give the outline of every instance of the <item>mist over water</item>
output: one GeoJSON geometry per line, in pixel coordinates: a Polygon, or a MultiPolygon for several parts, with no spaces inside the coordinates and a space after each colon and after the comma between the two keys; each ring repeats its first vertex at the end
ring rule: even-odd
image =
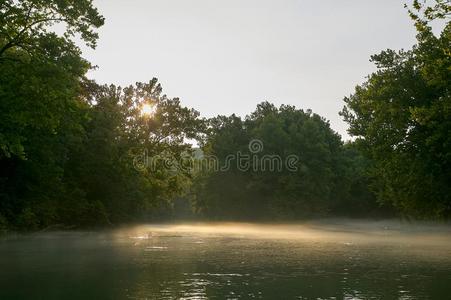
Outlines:
{"type": "Polygon", "coordinates": [[[340,219],[321,220],[299,223],[253,223],[231,222],[192,223],[157,225],[145,225],[130,227],[116,231],[116,235],[133,235],[137,238],[147,239],[177,232],[184,235],[198,235],[207,237],[226,236],[237,238],[283,240],[288,239],[301,242],[313,241],[318,242],[338,242],[348,240],[360,243],[403,243],[423,245],[443,245],[451,246],[451,226],[431,223],[417,223],[394,221],[360,221],[340,219]]]}
{"type": "Polygon", "coordinates": [[[290,224],[206,223],[158,224],[131,226],[109,231],[81,232],[47,232],[3,237],[0,241],[0,299],[32,298],[40,294],[43,299],[113,298],[118,299],[362,299],[446,299],[451,292],[451,229],[448,225],[404,223],[396,221],[354,221],[337,219],[290,224]]]}

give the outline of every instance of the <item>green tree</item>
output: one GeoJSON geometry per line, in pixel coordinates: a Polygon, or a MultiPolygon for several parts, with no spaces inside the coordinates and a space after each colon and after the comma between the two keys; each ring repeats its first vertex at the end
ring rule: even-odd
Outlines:
{"type": "Polygon", "coordinates": [[[42,47],[48,40],[52,40],[56,37],[53,30],[57,24],[61,24],[59,27],[65,28],[61,41],[70,42],[75,35],[79,35],[84,42],[91,47],[95,47],[98,36],[95,30],[104,24],[104,20],[90,0],[23,0],[19,1],[7,0],[2,0],[0,4],[0,59],[14,59],[19,50],[33,56],[47,56],[46,49],[42,47]]]}
{"type": "Polygon", "coordinates": [[[154,165],[152,158],[163,157],[172,161],[180,161],[182,155],[191,156],[191,145],[186,141],[196,138],[202,127],[203,123],[197,111],[182,107],[178,98],[170,98],[162,94],[162,88],[155,78],[147,83],[137,83],[133,86],[122,88],[113,85],[95,87],[90,100],[93,104],[89,112],[89,121],[87,125],[85,146],[72,158],[71,176],[73,181],[78,183],[77,189],[85,192],[87,213],[74,204],[68,206],[76,214],[97,216],[92,220],[103,221],[99,216],[106,216],[103,222],[116,224],[141,218],[147,220],[170,216],[174,199],[183,194],[189,173],[176,171],[156,161],[154,165]],[[153,113],[149,115],[143,114],[144,104],[153,107],[153,113]],[[94,202],[96,209],[91,209],[94,202]]]}
{"type": "Polygon", "coordinates": [[[291,170],[282,165],[280,169],[275,165],[271,171],[268,166],[264,167],[261,160],[251,161],[248,169],[238,169],[236,160],[232,161],[230,169],[216,172],[201,173],[196,183],[197,195],[195,205],[199,211],[210,217],[239,219],[262,218],[294,219],[312,216],[322,216],[331,213],[341,199],[335,193],[339,188],[340,169],[342,153],[342,143],[340,137],[330,129],[329,122],[310,111],[299,110],[292,106],[283,105],[278,108],[266,101],[257,106],[257,110],[243,120],[235,115],[228,117],[220,116],[210,121],[210,133],[203,147],[205,155],[211,155],[219,159],[220,165],[224,165],[228,156],[237,154],[248,155],[256,154],[259,158],[273,156],[281,157],[283,164],[289,155],[296,155],[299,159],[296,170],[291,170]],[[262,152],[250,153],[249,142],[255,139],[261,141],[263,146],[262,152]]]}
{"type": "Polygon", "coordinates": [[[418,29],[417,44],[410,51],[399,51],[387,50],[372,56],[372,61],[378,66],[378,71],[370,75],[365,83],[356,87],[354,94],[344,99],[346,104],[341,113],[350,126],[349,133],[357,138],[359,145],[374,162],[372,169],[373,186],[377,193],[379,201],[393,204],[401,212],[407,216],[434,218],[445,218],[451,216],[451,193],[449,183],[451,179],[451,100],[450,96],[451,76],[451,25],[448,20],[439,37],[434,35],[428,21],[449,15],[449,6],[444,5],[444,1],[438,1],[436,6],[426,7],[416,0],[410,13],[418,29]]]}
{"type": "Polygon", "coordinates": [[[72,107],[77,100],[78,87],[90,65],[86,60],[82,59],[80,49],[72,42],[72,37],[78,35],[89,45],[94,47],[97,36],[95,29],[103,24],[103,18],[92,5],[91,1],[54,1],[28,0],[18,1],[6,0],[0,2],[0,59],[1,83],[0,87],[1,105],[0,157],[15,155],[21,157],[26,156],[23,142],[26,138],[22,135],[23,127],[44,128],[50,132],[54,131],[63,118],[66,112],[70,111],[66,105],[72,100],[72,107]],[[62,36],[58,36],[53,30],[57,24],[66,29],[62,36]]]}
{"type": "Polygon", "coordinates": [[[60,202],[71,193],[70,188],[64,180],[65,166],[72,148],[78,147],[82,141],[88,106],[83,97],[85,75],[91,64],[82,58],[80,50],[72,41],[72,37],[78,34],[89,46],[94,46],[97,36],[94,29],[103,24],[103,19],[92,5],[91,1],[7,1],[0,1],[0,171],[0,214],[9,223],[26,228],[42,227],[58,222],[60,202]],[[58,22],[67,29],[63,35],[58,35],[52,30],[58,22]]]}

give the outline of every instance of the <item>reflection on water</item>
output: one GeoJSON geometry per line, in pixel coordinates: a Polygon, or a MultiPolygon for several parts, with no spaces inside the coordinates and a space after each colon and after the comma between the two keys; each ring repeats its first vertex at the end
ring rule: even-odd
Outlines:
{"type": "Polygon", "coordinates": [[[328,221],[299,225],[211,224],[145,225],[105,232],[42,233],[22,236],[8,236],[0,239],[0,299],[253,299],[447,299],[451,293],[451,231],[449,227],[404,225],[395,222],[349,223],[328,221]]]}

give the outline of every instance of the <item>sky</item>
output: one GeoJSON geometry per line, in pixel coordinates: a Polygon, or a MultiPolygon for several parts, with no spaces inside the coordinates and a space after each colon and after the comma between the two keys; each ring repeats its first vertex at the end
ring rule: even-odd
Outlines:
{"type": "Polygon", "coordinates": [[[99,69],[89,72],[89,77],[101,83],[128,85],[140,81],[146,82],[156,76],[168,97],[179,97],[183,105],[194,108],[206,117],[236,113],[243,117],[253,111],[258,103],[267,100],[277,105],[288,104],[304,109],[310,109],[329,120],[332,128],[348,140],[347,125],[338,114],[344,105],[343,98],[350,95],[357,84],[364,82],[366,76],[376,69],[369,59],[371,55],[388,48],[394,49],[409,48],[415,43],[415,31],[401,0],[322,0],[216,0],[94,0],[95,5],[107,20],[99,31],[100,38],[94,51],[83,47],[84,56],[99,69]]]}

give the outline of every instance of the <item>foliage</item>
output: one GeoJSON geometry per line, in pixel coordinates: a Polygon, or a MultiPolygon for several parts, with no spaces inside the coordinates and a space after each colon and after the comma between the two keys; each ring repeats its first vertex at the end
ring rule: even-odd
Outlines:
{"type": "Polygon", "coordinates": [[[46,56],[46,50],[41,47],[50,40],[54,40],[56,35],[52,30],[58,25],[65,28],[62,40],[72,43],[71,38],[78,34],[90,47],[95,47],[96,42],[98,35],[94,30],[103,25],[104,19],[99,14],[96,8],[92,6],[92,1],[88,0],[23,0],[19,1],[9,0],[2,0],[0,4],[0,59],[4,59],[8,57],[8,52],[14,52],[21,51],[34,56],[46,56]]]}
{"type": "Polygon", "coordinates": [[[189,154],[190,145],[186,144],[186,139],[196,138],[201,122],[196,111],[182,107],[179,100],[166,97],[156,79],[122,89],[115,86],[100,86],[86,79],[85,75],[91,66],[81,55],[81,50],[73,43],[73,37],[79,36],[93,48],[98,35],[94,30],[103,24],[103,19],[89,1],[31,1],[1,1],[0,6],[0,121],[0,208],[1,222],[17,228],[36,229],[57,224],[64,226],[89,226],[122,222],[142,217],[151,218],[170,214],[173,199],[184,191],[188,174],[172,174],[163,169],[151,170],[137,170],[132,160],[146,150],[148,156],[165,151],[179,157],[182,152],[189,154]],[[146,102],[155,106],[155,114],[151,116],[141,116],[141,105],[146,102]],[[66,29],[63,35],[57,35],[53,30],[58,23],[66,29]]]}
{"type": "MultiPolygon", "coordinates": [[[[444,15],[443,11],[429,8],[425,10],[425,17],[421,18],[411,12],[418,29],[418,44],[408,51],[399,51],[387,50],[371,57],[379,70],[370,75],[365,83],[356,87],[355,93],[345,99],[346,105],[341,113],[350,126],[349,132],[357,137],[362,148],[369,157],[375,161],[372,169],[373,185],[377,192],[379,201],[391,203],[407,216],[435,218],[445,218],[451,216],[451,193],[449,183],[451,179],[451,100],[450,96],[451,78],[451,54],[450,50],[451,32],[451,25],[448,21],[439,37],[434,36],[427,20],[444,15]]],[[[436,8],[449,10],[449,7],[443,7],[439,1],[436,8]]],[[[416,0],[415,7],[419,11],[422,7],[416,0]]]]}
{"type": "Polygon", "coordinates": [[[94,49],[98,36],[96,31],[105,21],[90,0],[2,0],[0,7],[0,231],[11,228],[35,230],[52,226],[72,227],[119,224],[124,222],[166,219],[175,216],[190,216],[190,204],[198,216],[222,219],[292,219],[325,215],[370,216],[388,215],[394,205],[404,216],[415,217],[450,218],[451,213],[451,164],[451,102],[449,89],[451,85],[451,26],[448,21],[440,36],[434,36],[429,22],[442,18],[449,18],[449,1],[437,0],[434,5],[417,0],[408,9],[418,31],[418,44],[409,51],[387,50],[371,57],[378,69],[345,100],[346,105],[341,113],[350,126],[349,132],[356,137],[354,142],[343,143],[339,135],[330,128],[328,121],[316,114],[287,105],[278,107],[263,101],[248,117],[220,116],[207,120],[202,119],[197,111],[184,107],[178,98],[167,97],[156,79],[122,88],[114,85],[99,85],[85,77],[91,66],[82,56],[74,41],[79,39],[94,49]],[[191,170],[184,163],[201,162],[211,156],[217,157],[222,167],[232,154],[251,157],[276,156],[282,159],[282,166],[265,172],[265,162],[250,160],[246,169],[232,161],[230,168],[219,171],[209,169],[191,170]],[[287,169],[283,163],[290,154],[298,158],[294,169],[287,169]],[[248,144],[253,140],[261,141],[263,147],[255,152],[248,144]],[[202,151],[194,151],[189,141],[200,142],[202,151]]]}
{"type": "MultiPolygon", "coordinates": [[[[338,213],[349,215],[344,209],[344,201],[349,201],[353,188],[358,189],[357,182],[363,175],[362,166],[353,166],[354,156],[345,152],[340,137],[330,129],[329,122],[310,111],[299,110],[292,106],[283,105],[279,108],[265,101],[257,106],[257,110],[243,120],[235,115],[228,117],[220,116],[211,120],[211,131],[203,147],[205,155],[217,157],[221,166],[225,165],[228,156],[240,153],[251,157],[255,156],[258,160],[250,160],[250,168],[244,170],[239,168],[234,160],[229,170],[200,174],[196,184],[197,197],[195,201],[196,209],[208,217],[240,219],[259,218],[294,219],[338,213]],[[266,156],[279,156],[284,161],[289,155],[296,155],[299,159],[295,170],[284,167],[278,169],[276,165],[273,170],[265,169],[260,159],[266,156]],[[263,143],[263,151],[256,153],[250,153],[249,142],[255,139],[263,143]]],[[[362,213],[368,208],[364,201],[354,207],[347,207],[352,211],[362,213]]],[[[352,199],[365,197],[361,195],[352,199]]]]}
{"type": "Polygon", "coordinates": [[[109,221],[114,223],[128,221],[138,218],[152,219],[160,214],[166,215],[170,213],[173,199],[184,192],[184,174],[174,174],[161,167],[156,169],[149,165],[142,168],[136,165],[136,157],[149,159],[163,152],[179,156],[190,149],[191,145],[185,139],[195,137],[202,123],[196,111],[182,107],[178,98],[171,99],[161,94],[162,89],[155,78],[148,83],[140,83],[123,89],[115,86],[97,86],[90,101],[94,103],[89,114],[90,120],[87,125],[85,145],[70,162],[73,166],[71,175],[78,184],[77,188],[85,192],[87,200],[91,203],[98,201],[102,209],[106,212],[109,221]],[[141,108],[145,103],[155,106],[155,112],[150,116],[142,115],[141,108]]]}

